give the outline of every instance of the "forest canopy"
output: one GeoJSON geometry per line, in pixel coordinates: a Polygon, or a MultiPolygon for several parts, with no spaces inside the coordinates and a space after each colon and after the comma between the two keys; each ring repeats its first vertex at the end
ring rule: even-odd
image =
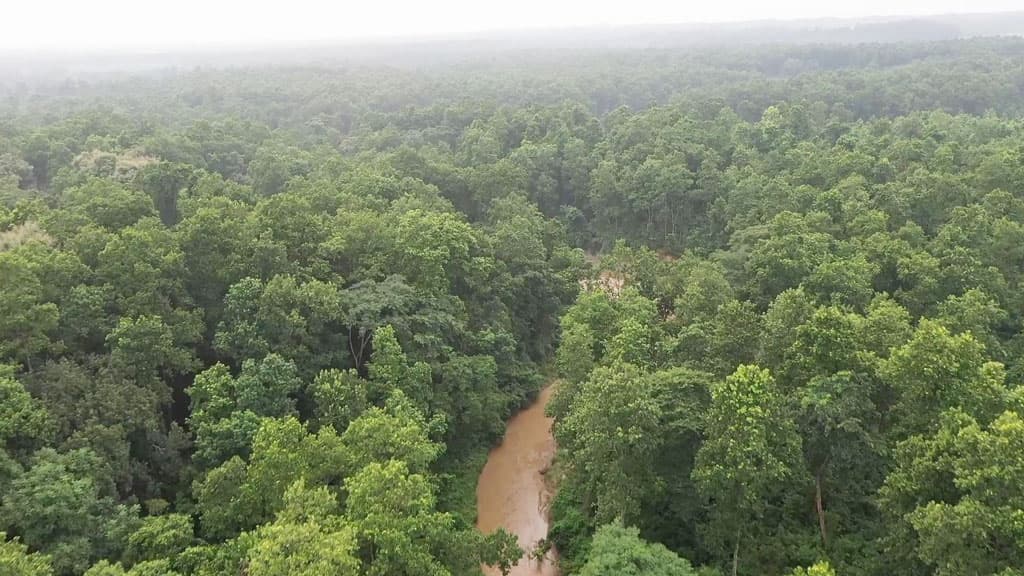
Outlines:
{"type": "Polygon", "coordinates": [[[182,69],[37,80],[0,80],[0,574],[48,576],[466,575],[513,564],[531,543],[475,529],[474,486],[487,450],[501,439],[505,421],[555,376],[558,387],[549,406],[559,447],[549,541],[560,551],[563,574],[1020,576],[1024,567],[1024,126],[1024,40],[1002,38],[873,44],[791,44],[567,50],[553,55],[525,52],[421,66],[322,64],[182,69]]]}

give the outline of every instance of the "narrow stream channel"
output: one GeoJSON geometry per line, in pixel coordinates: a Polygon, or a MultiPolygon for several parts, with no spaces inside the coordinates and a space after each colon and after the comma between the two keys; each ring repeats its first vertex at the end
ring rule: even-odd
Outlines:
{"type": "MultiPolygon", "coordinates": [[[[534,403],[509,420],[502,444],[492,450],[479,479],[477,490],[478,528],[486,533],[502,527],[518,537],[520,547],[526,551],[523,558],[511,571],[511,576],[557,576],[555,553],[551,550],[542,561],[531,559],[530,554],[539,540],[546,537],[548,529],[548,505],[551,495],[545,482],[544,474],[555,456],[556,446],[551,430],[552,420],[544,415],[544,408],[554,388],[548,385],[534,403]]],[[[501,576],[498,568],[484,568],[487,576],[501,576]]]]}

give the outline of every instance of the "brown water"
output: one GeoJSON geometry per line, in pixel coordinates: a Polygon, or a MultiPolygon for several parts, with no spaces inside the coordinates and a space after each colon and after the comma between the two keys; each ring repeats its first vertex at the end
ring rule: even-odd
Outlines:
{"type": "MultiPolygon", "coordinates": [[[[511,571],[511,576],[557,576],[555,552],[550,550],[542,561],[533,560],[529,555],[539,540],[546,537],[548,529],[548,506],[551,495],[544,476],[555,455],[556,447],[551,431],[552,420],[544,415],[544,408],[550,397],[553,387],[548,385],[533,404],[509,420],[502,444],[492,450],[479,479],[477,490],[478,529],[485,533],[504,528],[518,537],[520,547],[526,551],[523,558],[511,571]]],[[[497,568],[483,567],[487,576],[501,576],[497,568]]]]}

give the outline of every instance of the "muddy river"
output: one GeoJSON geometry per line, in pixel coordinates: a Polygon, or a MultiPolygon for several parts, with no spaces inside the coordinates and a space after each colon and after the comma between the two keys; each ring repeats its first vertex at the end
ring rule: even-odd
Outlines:
{"type": "MultiPolygon", "coordinates": [[[[538,541],[546,537],[548,528],[548,505],[551,495],[545,483],[544,475],[554,458],[556,447],[551,431],[552,420],[544,415],[544,408],[552,392],[552,386],[547,386],[531,406],[520,412],[508,422],[505,436],[501,444],[492,450],[479,479],[477,490],[478,528],[486,533],[502,527],[518,537],[520,547],[527,552],[511,572],[511,576],[556,576],[555,555],[551,550],[542,561],[534,560],[530,555],[538,541]]],[[[498,569],[484,567],[487,576],[501,576],[498,569]]]]}

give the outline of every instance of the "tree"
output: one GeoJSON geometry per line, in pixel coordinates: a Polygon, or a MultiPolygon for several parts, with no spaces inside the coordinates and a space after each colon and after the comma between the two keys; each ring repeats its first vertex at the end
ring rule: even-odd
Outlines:
{"type": "Polygon", "coordinates": [[[905,344],[910,338],[913,332],[910,315],[907,310],[886,295],[880,295],[875,297],[869,305],[867,313],[861,326],[860,340],[866,348],[880,358],[887,358],[891,351],[905,344]]]}
{"type": "Polygon", "coordinates": [[[497,281],[510,298],[505,299],[510,309],[512,332],[533,360],[542,360],[552,352],[556,325],[552,321],[563,306],[573,298],[578,290],[579,269],[582,264],[582,255],[560,245],[560,232],[523,195],[514,194],[494,200],[488,210],[489,239],[493,247],[496,271],[501,274],[497,281]]]}
{"type": "Polygon", "coordinates": [[[7,576],[53,576],[54,572],[48,557],[38,553],[30,553],[25,545],[21,544],[17,539],[7,541],[7,534],[0,530],[0,574],[7,576]]]}
{"type": "Polygon", "coordinates": [[[338,484],[346,473],[347,451],[333,428],[323,428],[316,434],[310,434],[296,417],[263,419],[252,440],[251,455],[247,463],[236,455],[211,471],[193,486],[204,534],[213,538],[230,538],[268,521],[281,510],[285,503],[286,489],[302,478],[312,486],[338,484]]]}
{"type": "Polygon", "coordinates": [[[983,425],[961,411],[954,410],[943,415],[934,434],[913,436],[897,444],[894,469],[878,494],[890,524],[888,544],[893,566],[927,567],[942,576],[965,574],[996,575],[1019,566],[1024,559],[1024,548],[1021,544],[1019,519],[1024,515],[1024,496],[1018,478],[1024,467],[1020,448],[1024,443],[1024,422],[1016,412],[1005,412],[988,425],[983,425]]]}
{"type": "Polygon", "coordinates": [[[761,318],[752,303],[729,300],[717,308],[713,317],[706,326],[708,331],[708,350],[710,358],[709,370],[721,375],[728,374],[742,363],[754,362],[761,331],[761,318]]]}
{"type": "Polygon", "coordinates": [[[523,550],[519,547],[517,537],[503,529],[499,529],[485,537],[481,551],[481,563],[491,566],[498,567],[504,576],[508,576],[513,566],[517,564],[523,555],[523,550]]]}
{"type": "Polygon", "coordinates": [[[863,310],[874,296],[874,278],[879,272],[879,266],[871,262],[861,253],[851,257],[831,259],[820,264],[809,277],[806,283],[811,292],[817,294],[820,301],[849,306],[857,310],[863,310]]]}
{"type": "Polygon", "coordinates": [[[52,433],[52,421],[41,403],[30,395],[23,385],[13,378],[11,373],[4,366],[0,365],[0,449],[12,456],[24,459],[36,448],[49,439],[52,433]]]}
{"type": "Polygon", "coordinates": [[[156,214],[152,200],[143,193],[126,188],[110,180],[94,178],[81,186],[65,191],[66,204],[70,210],[110,231],[117,231],[132,225],[141,219],[156,214]]]}
{"type": "Polygon", "coordinates": [[[247,478],[246,462],[237,456],[233,456],[221,465],[209,471],[205,477],[194,485],[193,489],[202,535],[209,539],[222,540],[235,536],[245,528],[255,523],[250,518],[252,514],[245,499],[242,488],[247,478]]]}
{"type": "Polygon", "coordinates": [[[110,564],[108,561],[104,560],[96,564],[85,573],[86,576],[180,576],[180,573],[172,569],[171,561],[167,559],[162,559],[142,562],[137,564],[127,571],[123,568],[121,564],[110,564]]]}
{"type": "Polygon", "coordinates": [[[183,255],[186,272],[183,285],[196,304],[205,310],[207,325],[215,328],[223,319],[225,297],[230,287],[248,277],[265,279],[284,272],[286,267],[284,247],[260,235],[252,217],[252,208],[246,203],[221,195],[210,198],[191,198],[187,204],[188,212],[176,228],[183,255]]]}
{"type": "Polygon", "coordinates": [[[937,320],[953,333],[969,332],[980,342],[985,345],[986,352],[989,356],[998,360],[1004,358],[1005,352],[997,334],[1000,328],[1008,319],[1008,313],[1000,307],[999,303],[979,289],[970,289],[961,296],[951,296],[939,306],[937,320]]]}
{"type": "Polygon", "coordinates": [[[691,479],[696,455],[703,441],[703,432],[709,404],[711,384],[716,381],[715,375],[683,367],[663,369],[645,376],[654,400],[660,409],[659,456],[653,461],[653,470],[657,478],[657,490],[649,492],[642,517],[636,524],[648,540],[661,542],[677,552],[698,553],[700,539],[696,524],[689,524],[687,520],[702,514],[704,503],[691,479]],[[658,514],[651,514],[651,510],[659,510],[658,514]]]}
{"type": "Polygon", "coordinates": [[[31,372],[33,365],[33,357],[52,348],[55,344],[50,337],[58,328],[59,312],[56,303],[44,301],[42,282],[30,269],[26,261],[18,257],[16,252],[0,253],[0,358],[23,362],[31,372]]]}
{"type": "Polygon", "coordinates": [[[380,327],[388,325],[396,326],[401,322],[407,322],[418,307],[419,296],[400,276],[391,275],[379,282],[369,279],[357,283],[345,289],[340,296],[344,322],[348,328],[348,341],[350,354],[354,366],[360,368],[364,365],[371,350],[370,345],[376,330],[380,327]]]}
{"type": "Polygon", "coordinates": [[[793,347],[797,340],[799,328],[809,320],[815,309],[812,299],[802,288],[792,288],[784,291],[776,297],[765,312],[763,324],[763,334],[758,361],[781,375],[783,366],[789,364],[792,359],[793,347]]]}
{"type": "Polygon", "coordinates": [[[244,496],[257,523],[273,516],[282,506],[286,489],[299,479],[305,478],[311,485],[339,480],[343,473],[344,449],[337,435],[330,428],[322,430],[316,435],[311,435],[295,417],[284,419],[269,419],[264,421],[253,440],[252,456],[247,471],[245,483],[242,488],[244,496]]]}
{"type": "Polygon", "coordinates": [[[105,460],[121,495],[133,493],[141,499],[158,496],[168,496],[165,491],[177,489],[174,483],[183,468],[189,443],[176,423],[167,424],[165,409],[170,396],[161,382],[139,383],[109,366],[109,357],[87,360],[88,364],[67,360],[48,363],[32,374],[23,377],[26,387],[46,409],[55,433],[52,438],[63,449],[88,448],[105,460]]]}
{"type": "Polygon", "coordinates": [[[755,242],[748,263],[748,273],[754,284],[754,293],[770,299],[787,289],[797,287],[822,264],[831,252],[834,239],[825,231],[819,213],[803,215],[790,212],[781,212],[764,229],[767,234],[755,242]]]}
{"type": "Polygon", "coordinates": [[[706,440],[698,452],[693,477],[702,495],[713,502],[709,515],[708,535],[714,541],[732,545],[732,572],[734,576],[739,572],[741,545],[751,526],[764,512],[767,498],[780,484],[794,476],[795,465],[799,458],[800,440],[793,422],[784,411],[782,397],[770,373],[753,365],[741,365],[732,375],[712,388],[711,400],[705,432],[706,440]]]}
{"type": "Polygon", "coordinates": [[[291,414],[295,409],[295,401],[293,396],[302,386],[295,364],[276,354],[269,354],[260,361],[248,360],[243,363],[242,370],[235,383],[235,394],[238,410],[248,410],[261,415],[276,417],[291,414]]]}
{"type": "Polygon", "coordinates": [[[697,323],[709,320],[714,316],[719,307],[734,299],[734,292],[721,265],[706,261],[699,261],[688,271],[681,293],[674,299],[673,308],[677,317],[687,324],[697,323]]]}
{"type": "Polygon", "coordinates": [[[281,192],[290,178],[294,176],[300,175],[309,170],[308,159],[308,154],[293,147],[285,148],[269,145],[258,148],[248,166],[247,173],[255,191],[264,196],[270,196],[281,192]]]}
{"type": "Polygon", "coordinates": [[[785,384],[788,388],[818,376],[826,376],[840,372],[847,371],[859,374],[874,374],[876,361],[871,354],[866,353],[867,345],[861,339],[864,332],[864,318],[835,306],[828,306],[816,309],[805,324],[797,329],[797,338],[790,352],[792,362],[788,367],[787,374],[791,378],[785,384]]]}
{"type": "Polygon", "coordinates": [[[788,576],[836,576],[836,572],[832,568],[829,563],[824,561],[822,562],[818,562],[811,566],[806,568],[800,567],[793,570],[788,576]]]}
{"type": "Polygon", "coordinates": [[[654,327],[649,323],[631,317],[622,319],[618,327],[618,331],[607,345],[607,358],[609,362],[630,364],[646,369],[652,369],[658,360],[655,351],[655,345],[658,340],[654,327]]]}
{"type": "Polygon", "coordinates": [[[655,400],[650,381],[644,378],[640,369],[629,363],[595,369],[587,382],[583,384],[568,413],[555,429],[559,444],[566,449],[570,464],[584,482],[588,500],[585,505],[594,507],[596,518],[601,522],[615,519],[636,520],[646,494],[658,488],[652,469],[664,436],[661,420],[661,408],[655,400]]]}
{"type": "Polygon", "coordinates": [[[565,313],[562,318],[562,324],[565,330],[575,326],[587,326],[595,337],[593,353],[595,358],[602,358],[605,354],[605,349],[610,339],[614,334],[610,327],[616,326],[619,320],[619,313],[617,304],[607,292],[602,290],[589,290],[581,293],[575,302],[565,313]]]}
{"type": "Polygon", "coordinates": [[[889,359],[881,367],[882,376],[899,395],[894,408],[897,431],[905,436],[933,429],[940,413],[952,408],[961,408],[976,417],[987,420],[999,413],[1005,405],[1006,391],[1003,383],[1004,373],[1002,365],[986,360],[983,345],[968,333],[953,335],[944,327],[932,320],[922,320],[909,342],[892,352],[889,359]]]}
{"type": "Polygon", "coordinates": [[[451,292],[454,278],[459,278],[459,282],[465,282],[473,273],[472,267],[475,263],[471,257],[476,252],[478,242],[476,233],[461,217],[451,213],[430,212],[414,209],[399,215],[396,223],[394,252],[389,255],[397,271],[413,285],[434,294],[451,292]]]}
{"type": "Polygon", "coordinates": [[[420,474],[411,474],[403,462],[393,460],[384,463],[374,462],[346,479],[347,499],[345,516],[356,529],[362,548],[368,551],[367,573],[377,575],[401,573],[442,574],[444,570],[442,562],[432,553],[439,537],[452,530],[453,517],[435,512],[435,496],[427,478],[420,474]]]}
{"type": "Polygon", "coordinates": [[[151,560],[172,559],[194,543],[194,538],[192,518],[186,514],[172,513],[158,516],[150,516],[142,519],[138,528],[132,534],[128,536],[125,557],[128,564],[136,564],[151,560]]]}
{"type": "Polygon", "coordinates": [[[236,359],[245,359],[261,357],[269,352],[270,346],[262,332],[258,322],[261,296],[264,288],[259,279],[250,277],[242,279],[230,287],[224,299],[224,319],[218,327],[214,342],[215,346],[236,359]]]}
{"type": "Polygon", "coordinates": [[[70,289],[59,307],[60,319],[60,337],[67,348],[77,354],[98,353],[103,351],[106,337],[114,328],[118,320],[111,312],[114,307],[114,298],[112,286],[91,286],[84,284],[78,284],[70,289]]]}
{"type": "Polygon", "coordinates": [[[188,165],[163,162],[146,166],[138,173],[137,180],[143,191],[149,194],[162,222],[169,227],[179,223],[179,198],[182,192],[188,188],[194,177],[194,169],[188,165]]]}
{"type": "Polygon", "coordinates": [[[82,449],[60,454],[48,447],[36,452],[29,470],[12,482],[1,509],[7,528],[21,536],[27,545],[51,556],[55,572],[61,575],[84,572],[96,559],[117,553],[122,544],[117,537],[134,523],[137,510],[115,504],[113,484],[105,473],[103,461],[90,451],[82,449]]]}
{"type": "Polygon", "coordinates": [[[877,409],[871,399],[871,386],[867,378],[847,372],[840,372],[830,376],[816,377],[799,390],[800,420],[805,460],[814,479],[815,490],[814,499],[822,545],[827,547],[829,539],[826,514],[826,485],[834,482],[839,488],[856,484],[851,480],[865,464],[874,460],[881,443],[878,434],[877,409]],[[837,477],[848,479],[835,482],[837,477]]]}
{"type": "Polygon", "coordinates": [[[641,539],[637,528],[626,528],[619,524],[608,524],[599,528],[596,534],[586,563],[578,574],[582,576],[694,576],[698,573],[686,559],[682,559],[659,543],[650,544],[641,539]]]}
{"type": "Polygon", "coordinates": [[[361,565],[356,555],[357,543],[353,528],[347,525],[338,514],[337,504],[327,488],[308,488],[301,480],[288,487],[284,497],[284,508],[279,512],[276,520],[256,530],[253,544],[247,555],[248,573],[254,576],[314,576],[325,574],[344,576],[360,574],[361,565]]]}
{"type": "Polygon", "coordinates": [[[661,339],[657,305],[654,301],[640,294],[635,288],[630,287],[625,289],[616,301],[611,324],[590,328],[606,332],[611,337],[602,343],[601,351],[606,363],[620,362],[633,364],[648,369],[654,368],[661,360],[655,346],[661,339]]]}
{"type": "Polygon", "coordinates": [[[589,326],[573,324],[563,328],[560,346],[557,349],[555,362],[561,379],[551,399],[545,409],[547,413],[560,420],[566,416],[582,385],[588,378],[595,365],[594,351],[595,345],[595,337],[589,326]]]}
{"type": "Polygon", "coordinates": [[[465,450],[467,446],[484,444],[500,437],[504,429],[503,415],[507,412],[508,400],[499,387],[499,371],[495,357],[485,354],[455,355],[440,367],[440,381],[434,387],[432,403],[432,423],[436,424],[443,418],[449,450],[453,452],[465,450]]]}
{"type": "Polygon", "coordinates": [[[568,326],[563,326],[563,330],[560,345],[556,357],[556,362],[560,375],[572,385],[577,384],[585,380],[594,366],[594,353],[595,337],[589,326],[573,324],[568,326]]]}
{"type": "Polygon", "coordinates": [[[233,378],[225,365],[217,364],[197,375],[192,386],[186,390],[191,399],[191,413],[188,419],[196,438],[196,461],[204,466],[215,466],[235,455],[248,456],[253,437],[260,426],[263,418],[288,416],[295,412],[295,395],[301,388],[302,384],[294,364],[273,353],[258,361],[250,360],[244,361],[239,378],[233,378]]]}
{"type": "Polygon", "coordinates": [[[346,470],[357,471],[374,462],[402,461],[412,473],[425,473],[428,467],[442,452],[443,446],[432,442],[428,436],[428,425],[422,415],[397,391],[389,400],[386,408],[371,407],[353,420],[341,436],[341,440],[346,448],[346,470]]]}
{"type": "Polygon", "coordinates": [[[317,375],[308,389],[314,402],[317,422],[320,426],[331,426],[337,431],[343,431],[368,407],[367,382],[353,370],[345,371],[331,369],[322,371],[317,375]]]}
{"type": "Polygon", "coordinates": [[[394,328],[390,326],[384,326],[374,331],[373,350],[368,368],[370,387],[370,398],[378,402],[387,397],[394,390],[400,390],[419,408],[425,412],[430,402],[431,370],[429,365],[423,362],[409,364],[406,355],[397,340],[394,328]]]}
{"type": "Polygon", "coordinates": [[[85,576],[125,576],[125,571],[122,565],[118,563],[111,564],[108,560],[102,560],[85,572],[85,576]]]}
{"type": "Polygon", "coordinates": [[[197,364],[191,350],[176,343],[173,331],[159,316],[143,316],[138,318],[122,317],[115,328],[108,334],[106,341],[111,350],[111,363],[119,370],[131,376],[141,384],[149,384],[164,388],[161,379],[169,380],[175,376],[191,372],[197,364]]]}
{"type": "Polygon", "coordinates": [[[356,550],[356,540],[351,528],[334,529],[324,528],[312,523],[304,524],[272,524],[258,530],[256,546],[249,552],[248,573],[254,576],[314,576],[324,574],[343,576],[354,576],[360,574],[360,564],[354,554],[356,550]]]}
{"type": "Polygon", "coordinates": [[[340,305],[338,288],[335,284],[313,280],[302,282],[289,275],[277,275],[265,284],[254,278],[246,278],[231,286],[225,298],[224,319],[218,326],[214,344],[219,351],[238,361],[262,357],[272,351],[292,361],[306,373],[338,363],[341,343],[339,337],[338,310],[340,305]]]}
{"type": "Polygon", "coordinates": [[[111,287],[117,309],[123,315],[136,317],[145,316],[158,316],[171,328],[176,344],[192,344],[199,340],[203,330],[201,316],[190,307],[192,303],[184,287],[184,256],[175,235],[155,218],[145,218],[113,235],[98,254],[95,272],[98,279],[111,287]]]}

